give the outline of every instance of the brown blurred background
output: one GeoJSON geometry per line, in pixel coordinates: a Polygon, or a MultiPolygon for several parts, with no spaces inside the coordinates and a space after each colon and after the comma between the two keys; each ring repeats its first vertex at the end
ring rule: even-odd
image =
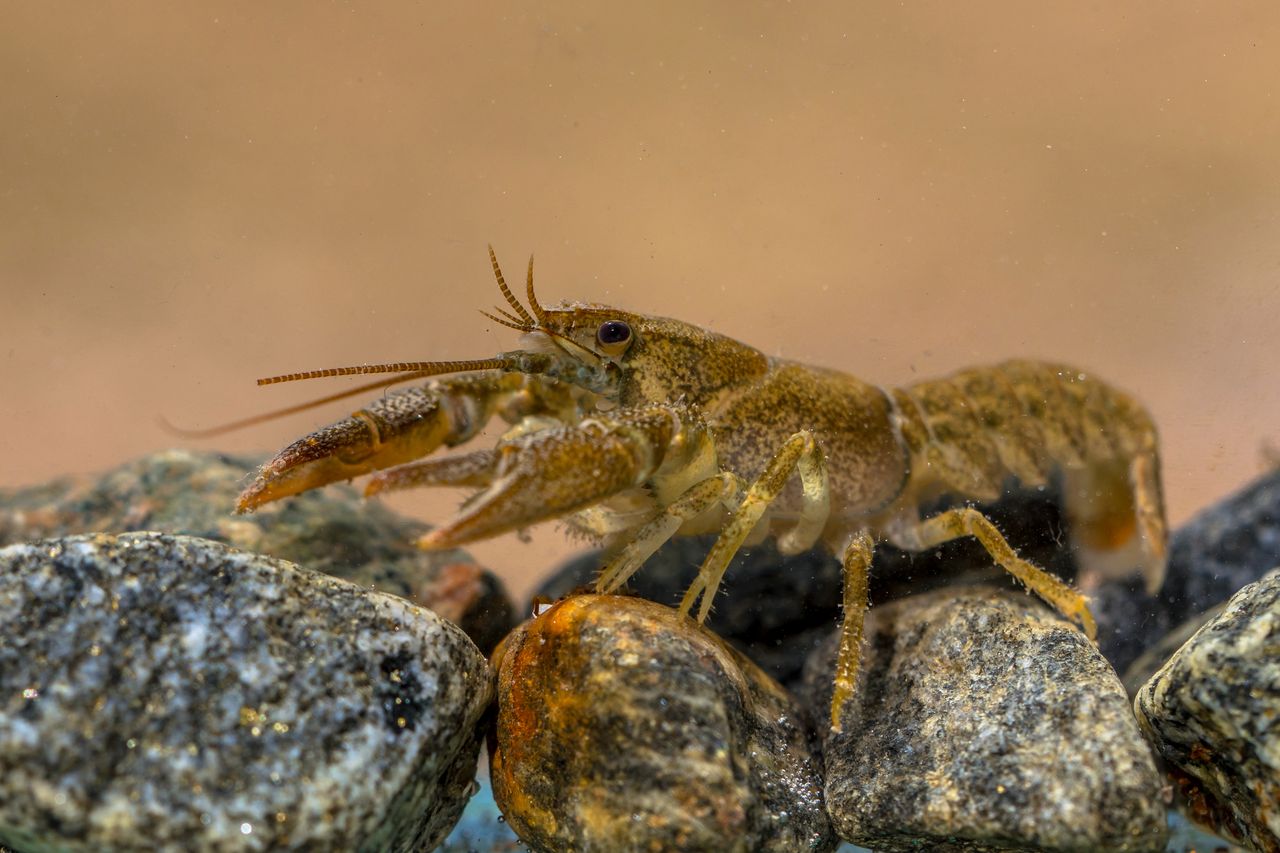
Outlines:
{"type": "MultiPolygon", "coordinates": [[[[0,51],[0,487],[103,468],[177,442],[155,426],[155,415],[202,427],[339,389],[337,383],[255,388],[258,375],[378,360],[483,357],[514,346],[514,335],[477,314],[496,300],[484,247],[491,240],[515,279],[536,250],[542,299],[584,298],[697,322],[775,352],[890,384],[1016,355],[1073,362],[1133,391],[1152,408],[1163,432],[1167,494],[1174,523],[1260,473],[1265,446],[1280,440],[1280,102],[1280,4],[872,3],[453,4],[237,3],[20,4],[7,7],[0,51]]],[[[473,549],[521,591],[574,547],[548,524],[526,545],[511,536],[473,549]]],[[[352,407],[342,404],[194,446],[269,451],[352,407]]],[[[458,495],[396,499],[428,519],[449,513],[458,495]]]]}

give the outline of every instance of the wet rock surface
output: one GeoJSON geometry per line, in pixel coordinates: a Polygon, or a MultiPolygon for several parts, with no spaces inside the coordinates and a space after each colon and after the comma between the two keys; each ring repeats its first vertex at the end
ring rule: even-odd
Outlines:
{"type": "Polygon", "coordinates": [[[413,544],[429,527],[390,512],[375,502],[363,502],[350,487],[335,485],[282,501],[248,515],[233,515],[235,499],[261,460],[214,453],[173,450],[155,453],[93,478],[65,479],[36,487],[0,491],[0,545],[79,533],[149,531],[198,536],[289,561],[386,592],[394,593],[429,608],[463,628],[486,654],[515,623],[512,607],[499,581],[460,550],[426,553],[413,544]]]}
{"type": "Polygon", "coordinates": [[[1135,705],[1140,722],[1179,783],[1193,817],[1260,851],[1280,851],[1280,570],[1276,570],[1238,592],[1215,617],[1207,622],[1139,692],[1135,705]]]}
{"type": "Polygon", "coordinates": [[[0,549],[0,794],[0,842],[22,851],[318,849],[429,850],[452,826],[471,792],[483,715],[493,695],[492,675],[474,644],[456,627],[424,608],[274,559],[236,551],[221,544],[181,535],[76,536],[0,549]]]}
{"type": "MultiPolygon", "coordinates": [[[[881,851],[942,850],[1161,851],[1167,834],[1160,780],[1115,672],[1084,636],[1029,595],[986,587],[944,589],[870,610],[862,680],[856,700],[846,707],[844,733],[829,735],[824,743],[827,806],[842,838],[881,851]]],[[[834,639],[812,658],[806,676],[809,706],[823,714],[830,700],[835,647],[834,639]]]]}
{"type": "Polygon", "coordinates": [[[1194,517],[1171,536],[1165,584],[1157,594],[1149,596],[1138,582],[1110,582],[1090,591],[1091,605],[1100,626],[1100,648],[1122,673],[1142,654],[1183,623],[1225,601],[1245,585],[1257,580],[1280,563],[1280,469],[1265,475],[1237,493],[1194,517]]]}
{"type": "Polygon", "coordinates": [[[499,712],[490,758],[494,792],[510,826],[535,850],[628,850],[803,851],[833,849],[836,842],[822,805],[820,772],[793,700],[763,673],[713,635],[665,607],[639,598],[584,595],[563,600],[516,630],[494,653],[499,672],[499,712]]]}

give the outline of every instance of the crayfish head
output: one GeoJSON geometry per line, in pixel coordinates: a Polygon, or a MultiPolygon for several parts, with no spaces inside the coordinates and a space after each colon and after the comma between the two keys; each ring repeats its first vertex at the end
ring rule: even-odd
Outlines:
{"type": "Polygon", "coordinates": [[[705,405],[718,396],[752,384],[768,370],[767,358],[758,350],[695,325],[668,318],[648,316],[596,304],[566,304],[542,311],[542,323],[522,340],[528,351],[552,356],[552,366],[541,372],[590,389],[603,397],[624,406],[683,401],[691,405],[705,405]]]}
{"type": "Polygon", "coordinates": [[[667,318],[648,316],[598,304],[568,303],[543,309],[534,294],[532,257],[529,262],[526,287],[528,307],[518,301],[507,286],[491,247],[490,256],[497,283],[511,310],[497,309],[499,316],[485,312],[493,321],[525,333],[521,342],[525,349],[500,356],[528,366],[514,369],[551,376],[592,391],[604,399],[625,406],[683,401],[700,407],[721,396],[753,385],[768,369],[768,359],[756,349],[693,324],[667,318]]]}

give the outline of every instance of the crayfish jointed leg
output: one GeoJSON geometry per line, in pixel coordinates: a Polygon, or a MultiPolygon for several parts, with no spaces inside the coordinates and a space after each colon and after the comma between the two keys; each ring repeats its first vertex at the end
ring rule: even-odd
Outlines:
{"type": "Polygon", "coordinates": [[[790,437],[752,486],[712,547],[696,578],[687,591],[679,609],[686,616],[701,593],[698,621],[704,623],[724,573],[733,557],[779,495],[793,472],[799,471],[803,490],[803,506],[797,526],[779,542],[785,553],[797,553],[815,545],[827,523],[830,505],[829,484],[821,452],[811,432],[802,431],[790,437]]]}
{"type": "MultiPolygon", "coordinates": [[[[1019,556],[988,518],[972,507],[959,507],[922,521],[912,529],[896,536],[897,544],[908,546],[913,550],[925,550],[964,536],[975,537],[993,560],[1066,618],[1079,625],[1091,642],[1096,639],[1096,623],[1083,596],[1067,584],[1019,556]]],[[[831,729],[840,732],[843,707],[855,694],[861,655],[861,646],[867,601],[867,578],[873,555],[874,540],[868,531],[859,531],[846,548],[843,556],[844,578],[844,617],[841,633],[831,711],[831,729]]]]}
{"type": "MultiPolygon", "coordinates": [[[[788,440],[749,489],[713,546],[683,599],[679,610],[687,616],[701,595],[697,619],[704,622],[726,568],[751,531],[760,523],[792,474],[799,472],[803,493],[803,506],[797,524],[779,541],[791,553],[813,546],[829,522],[829,486],[822,452],[811,433],[802,430],[788,440]]],[[[961,507],[930,517],[894,534],[895,543],[919,552],[957,538],[973,535],[996,563],[1070,620],[1078,624],[1092,641],[1096,636],[1096,625],[1083,596],[1061,580],[1021,558],[988,518],[972,507],[961,507]]],[[[843,706],[855,695],[860,663],[864,621],[868,602],[868,575],[874,552],[875,536],[866,528],[852,533],[843,550],[844,608],[831,710],[831,729],[841,731],[843,706]]],[[[732,481],[709,478],[690,489],[685,495],[647,525],[602,574],[598,587],[606,591],[618,588],[684,521],[722,501],[725,487],[732,481]]]]}

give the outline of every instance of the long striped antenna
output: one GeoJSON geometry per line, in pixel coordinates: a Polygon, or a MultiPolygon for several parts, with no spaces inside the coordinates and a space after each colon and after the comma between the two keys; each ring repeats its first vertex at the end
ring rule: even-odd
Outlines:
{"type": "Polygon", "coordinates": [[[301,380],[342,376],[387,373],[411,373],[421,377],[491,369],[518,369],[519,365],[514,359],[498,357],[484,360],[425,362],[401,362],[367,365],[358,365],[286,374],[258,379],[257,384],[261,386],[301,380]]]}
{"type": "Polygon", "coordinates": [[[175,426],[162,415],[156,417],[157,422],[165,431],[183,438],[209,438],[242,429],[318,407],[332,402],[421,377],[422,373],[408,372],[395,376],[384,378],[316,399],[270,411],[261,414],[203,429],[189,429],[175,426]]]}

